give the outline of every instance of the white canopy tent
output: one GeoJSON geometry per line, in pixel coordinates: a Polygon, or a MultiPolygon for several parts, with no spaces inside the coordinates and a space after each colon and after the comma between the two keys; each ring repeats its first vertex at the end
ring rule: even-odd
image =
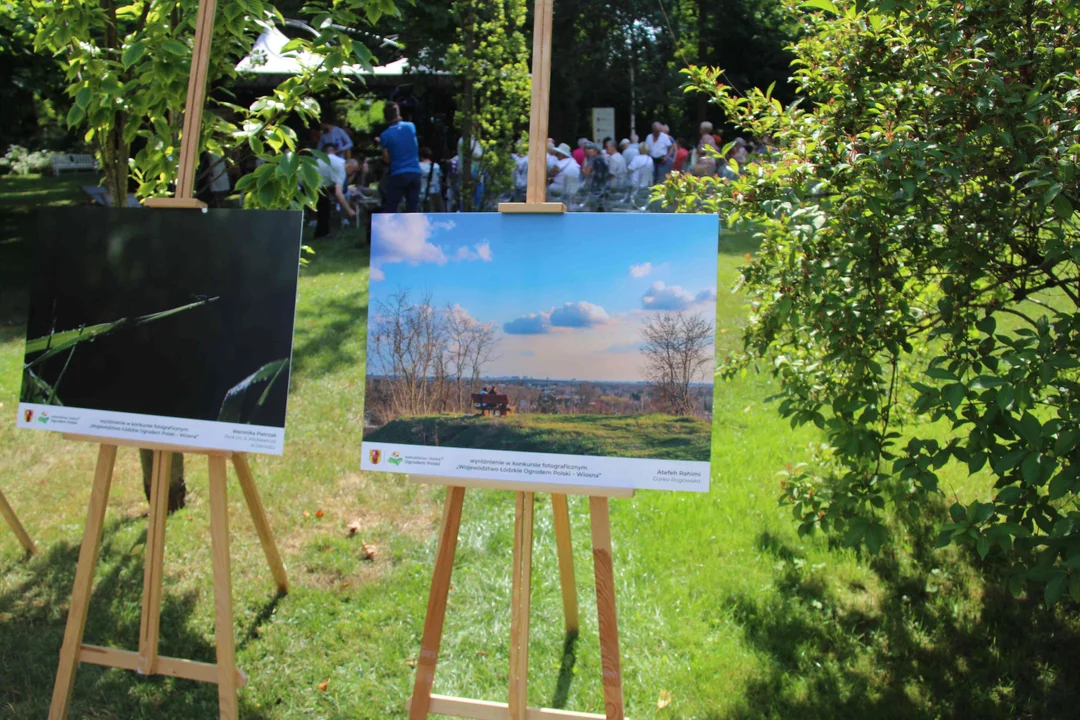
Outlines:
{"type": "MultiPolygon", "coordinates": [[[[283,52],[283,49],[290,39],[275,26],[260,35],[253,47],[251,53],[237,64],[236,70],[242,74],[265,76],[269,75],[282,76],[299,74],[303,69],[317,65],[319,59],[310,53],[293,51],[283,52]]],[[[403,58],[384,65],[377,66],[368,71],[358,64],[341,67],[341,73],[350,75],[386,78],[406,76],[410,69],[407,59],[403,58]]],[[[419,68],[420,72],[430,75],[447,75],[450,73],[434,72],[426,68],[419,68]]]]}

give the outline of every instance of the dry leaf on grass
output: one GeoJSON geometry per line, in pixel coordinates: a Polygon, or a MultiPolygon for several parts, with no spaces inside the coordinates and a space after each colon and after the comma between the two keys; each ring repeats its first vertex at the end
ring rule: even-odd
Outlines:
{"type": "Polygon", "coordinates": [[[360,520],[355,520],[347,524],[347,533],[346,537],[351,537],[355,535],[359,532],[360,528],[360,520]]]}
{"type": "Polygon", "coordinates": [[[322,682],[317,685],[317,689],[324,692],[328,689],[329,680],[325,680],[327,681],[322,682]]]}
{"type": "Polygon", "coordinates": [[[320,518],[324,517],[325,513],[322,509],[320,509],[316,511],[315,516],[316,518],[320,518]]]}
{"type": "Polygon", "coordinates": [[[672,703],[673,697],[671,692],[666,690],[661,690],[657,702],[657,708],[662,709],[666,708],[672,703]]]}
{"type": "Polygon", "coordinates": [[[310,517],[310,513],[306,510],[302,512],[304,518],[308,518],[310,517]]]}
{"type": "Polygon", "coordinates": [[[377,548],[373,545],[365,543],[361,543],[364,554],[364,559],[369,560],[375,560],[377,553],[377,548]]]}
{"type": "Polygon", "coordinates": [[[486,657],[488,656],[488,652],[484,650],[478,650],[476,653],[477,656],[486,657]]]}
{"type": "Polygon", "coordinates": [[[409,660],[404,663],[409,667],[414,669],[417,665],[417,661],[415,660],[409,660]]]}

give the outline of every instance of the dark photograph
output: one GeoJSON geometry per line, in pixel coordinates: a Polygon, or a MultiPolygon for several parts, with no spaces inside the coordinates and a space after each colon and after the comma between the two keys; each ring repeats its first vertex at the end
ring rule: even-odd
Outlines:
{"type": "Polygon", "coordinates": [[[22,402],[177,418],[285,427],[302,224],[302,214],[293,211],[100,209],[88,208],[50,208],[39,215],[21,396],[22,402]]]}

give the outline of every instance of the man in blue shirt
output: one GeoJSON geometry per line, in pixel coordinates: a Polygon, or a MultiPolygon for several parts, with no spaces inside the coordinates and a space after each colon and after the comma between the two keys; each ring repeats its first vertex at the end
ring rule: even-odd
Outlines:
{"type": "Polygon", "coordinates": [[[396,212],[403,197],[406,202],[406,212],[413,213],[418,211],[421,182],[421,171],[418,152],[419,150],[415,124],[401,120],[398,104],[389,101],[384,108],[384,120],[390,125],[380,136],[380,144],[383,149],[382,160],[388,172],[384,184],[384,199],[383,212],[396,212]]]}
{"type": "Polygon", "coordinates": [[[339,155],[348,158],[353,145],[353,143],[347,132],[340,127],[333,125],[331,122],[325,121],[320,124],[321,133],[317,145],[319,151],[326,152],[328,146],[336,146],[339,155]]]}

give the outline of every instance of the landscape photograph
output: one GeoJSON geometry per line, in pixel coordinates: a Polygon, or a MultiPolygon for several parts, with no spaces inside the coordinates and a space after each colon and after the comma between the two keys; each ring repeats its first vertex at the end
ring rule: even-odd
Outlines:
{"type": "Polygon", "coordinates": [[[585,456],[709,462],[710,455],[715,333],[717,221],[715,217],[594,215],[542,216],[412,214],[373,217],[364,442],[585,456]],[[679,243],[664,243],[677,231],[679,243]]]}
{"type": "Polygon", "coordinates": [[[293,212],[221,210],[199,211],[62,208],[41,214],[32,282],[20,403],[175,418],[285,427],[302,216],[293,212]]]}

